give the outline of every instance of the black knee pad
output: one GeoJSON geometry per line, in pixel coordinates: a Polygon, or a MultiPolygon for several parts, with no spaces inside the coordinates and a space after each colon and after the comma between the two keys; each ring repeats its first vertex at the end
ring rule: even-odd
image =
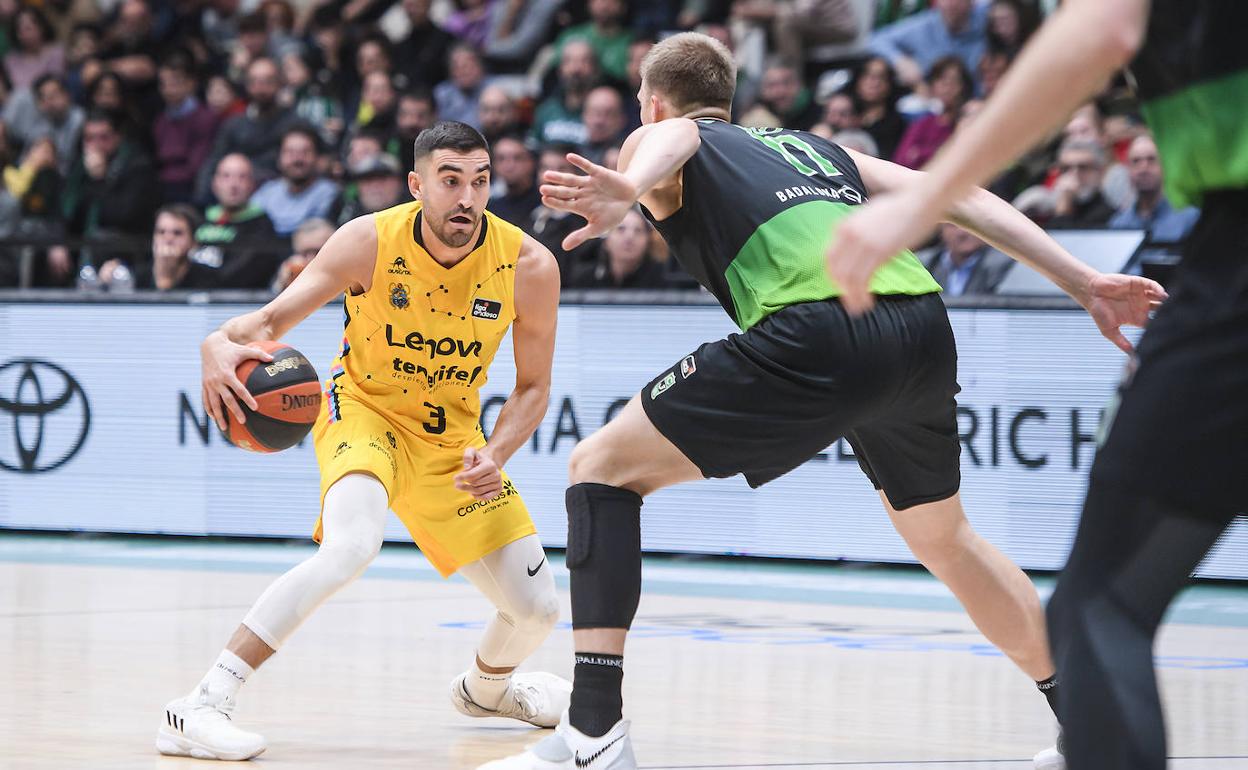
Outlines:
{"type": "Polygon", "coordinates": [[[641,496],[629,490],[593,483],[582,483],[570,487],[565,494],[568,516],[568,540],[566,563],[571,575],[572,628],[630,628],[639,604],[641,584],[640,510],[642,503],[641,496]]]}

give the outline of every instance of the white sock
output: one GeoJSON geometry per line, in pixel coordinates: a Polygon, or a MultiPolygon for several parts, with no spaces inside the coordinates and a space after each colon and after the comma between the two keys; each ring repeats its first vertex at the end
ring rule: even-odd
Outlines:
{"type": "Polygon", "coordinates": [[[206,686],[213,699],[235,698],[238,692],[247,679],[254,674],[254,669],[239,657],[228,649],[224,649],[214,664],[205,675],[197,689],[206,686]]]}
{"type": "Polygon", "coordinates": [[[498,708],[511,680],[512,673],[500,674],[488,673],[482,670],[475,659],[465,681],[469,697],[478,705],[484,708],[494,710],[498,708]]]}

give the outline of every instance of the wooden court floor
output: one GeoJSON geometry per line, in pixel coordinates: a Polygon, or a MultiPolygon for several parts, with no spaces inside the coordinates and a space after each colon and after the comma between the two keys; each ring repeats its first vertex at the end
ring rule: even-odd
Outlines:
{"type": "MultiPolygon", "coordinates": [[[[1033,685],[985,643],[939,584],[915,571],[696,560],[647,560],[647,590],[626,656],[625,706],[642,768],[786,768],[854,770],[1025,770],[1033,753],[1051,743],[1055,724],[1033,685]]],[[[159,757],[152,746],[164,702],[193,686],[252,601],[276,574],[311,553],[306,547],[0,534],[0,768],[189,769],[207,763],[159,757]]],[[[270,750],[253,764],[268,768],[469,768],[520,749],[544,733],[510,722],[462,718],[447,703],[446,686],[469,662],[489,605],[463,580],[441,581],[412,549],[387,547],[368,574],[326,605],[242,691],[236,721],[267,736],[270,750]]],[[[1248,770],[1248,587],[1203,586],[1184,594],[1159,642],[1175,769],[1248,770]]],[[[570,676],[571,632],[564,624],[526,667],[570,676]]],[[[556,558],[566,616],[566,575],[556,558]]]]}

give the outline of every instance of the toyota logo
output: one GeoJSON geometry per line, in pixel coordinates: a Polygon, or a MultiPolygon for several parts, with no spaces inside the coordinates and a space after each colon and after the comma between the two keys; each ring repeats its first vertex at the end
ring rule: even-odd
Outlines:
{"type": "Polygon", "coordinates": [[[63,368],[50,362],[36,359],[17,359],[0,366],[0,467],[17,472],[32,473],[50,471],[66,463],[81,449],[87,437],[90,423],[90,410],[86,395],[79,383],[63,368]],[[14,438],[11,444],[5,439],[9,434],[14,438]]]}

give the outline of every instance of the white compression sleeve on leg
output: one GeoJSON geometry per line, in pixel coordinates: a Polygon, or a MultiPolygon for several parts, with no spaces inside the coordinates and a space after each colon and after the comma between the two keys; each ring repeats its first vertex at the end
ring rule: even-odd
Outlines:
{"type": "Polygon", "coordinates": [[[322,542],[316,554],[279,577],[260,597],[245,617],[242,623],[276,651],[319,605],[362,573],[377,554],[382,544],[388,501],[386,490],[377,479],[367,474],[353,473],[343,477],[332,485],[325,495],[322,516],[322,542]]]}
{"type": "Polygon", "coordinates": [[[480,661],[493,668],[515,667],[530,655],[546,638],[558,620],[559,610],[553,574],[537,535],[529,535],[492,552],[479,560],[463,566],[459,571],[496,606],[497,612],[488,625],[477,651],[480,661]]]}

